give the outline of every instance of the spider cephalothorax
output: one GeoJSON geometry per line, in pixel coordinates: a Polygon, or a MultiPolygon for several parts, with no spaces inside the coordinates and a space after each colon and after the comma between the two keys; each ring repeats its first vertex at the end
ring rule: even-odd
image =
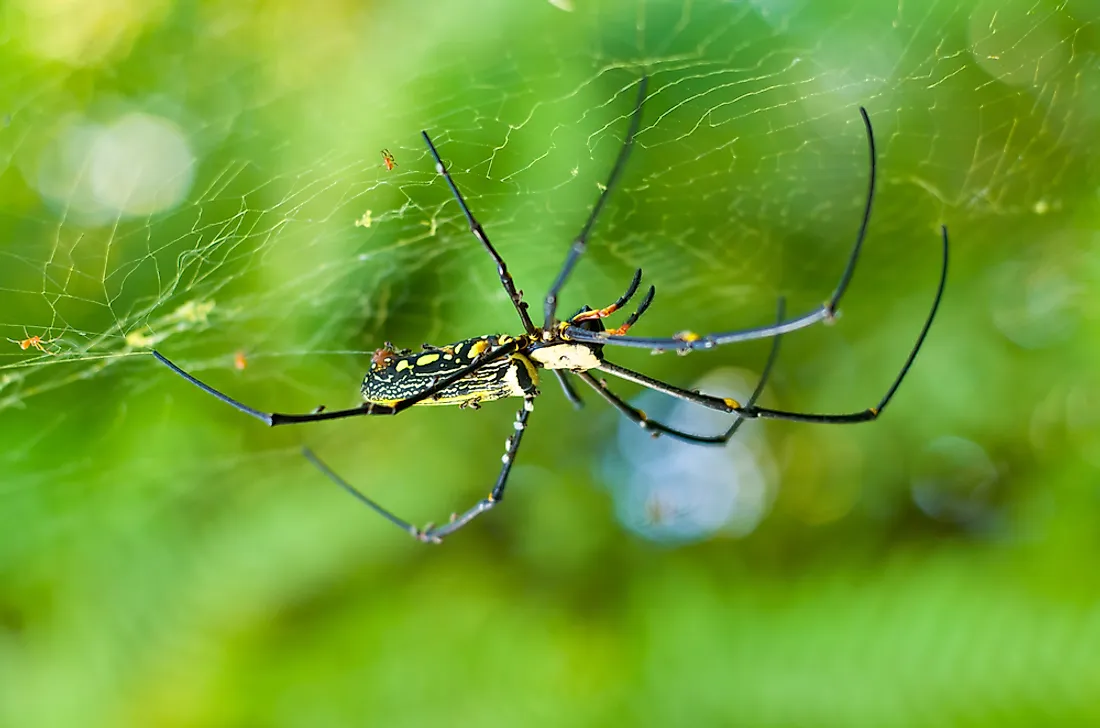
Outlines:
{"type": "Polygon", "coordinates": [[[582,405],[569,380],[574,376],[632,421],[655,435],[665,434],[695,444],[721,444],[729,441],[746,418],[766,418],[825,424],[868,422],[877,418],[894,395],[911,366],[929,331],[943,293],[947,272],[948,242],[946,227],[942,228],[942,260],[938,287],[929,312],[914,345],[890,388],[875,407],[842,414],[821,414],[763,408],[755,405],[776,359],[781,334],[833,319],[854,273],[869,222],[876,179],[876,154],[872,128],[866,111],[860,107],[870,150],[870,176],[862,220],[846,266],[829,300],[805,314],[787,319],[781,298],[775,322],[753,328],[709,334],[686,331],[662,339],[626,335],[653,301],[654,290],[651,286],[635,312],[613,330],[602,323],[630,300],[640,285],[641,271],[637,271],[625,294],[610,306],[595,310],[585,307],[564,322],[556,318],[558,297],[584,251],[592,229],[627,160],[640,122],[648,79],[643,76],[626,137],[603,190],[544,300],[544,324],[536,326],[503,260],[468,207],[426,132],[421,132],[438,173],[444,178],[471,230],[497,266],[499,278],[523,325],[523,334],[478,336],[440,347],[425,345],[421,351],[398,349],[389,343],[374,352],[362,385],[363,404],[350,409],[327,411],[321,408],[307,414],[270,413],[250,408],[191,376],[156,351],[153,356],[188,381],[239,410],[272,426],[360,416],[397,414],[417,405],[455,405],[476,410],[483,403],[515,396],[523,399],[502,457],[502,467],[490,494],[446,524],[419,529],[399,518],[345,482],[307,449],[306,456],[328,477],[379,514],[422,541],[438,542],[502,500],[508,478],[538,392],[540,370],[552,370],[573,405],[582,405]],[[683,389],[609,362],[604,356],[604,346],[625,346],[685,353],[759,338],[773,338],[771,352],[758,385],[746,403],[683,389]],[[680,399],[737,416],[725,433],[701,435],[680,430],[648,418],[592,375],[596,370],[680,399]]]}

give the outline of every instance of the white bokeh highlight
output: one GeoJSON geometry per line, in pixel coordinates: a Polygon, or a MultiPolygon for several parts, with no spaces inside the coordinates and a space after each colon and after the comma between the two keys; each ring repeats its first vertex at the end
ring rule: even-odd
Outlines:
{"type": "MultiPolygon", "coordinates": [[[[731,441],[723,446],[692,445],[664,435],[656,437],[623,417],[617,429],[617,445],[605,458],[601,468],[614,497],[617,516],[626,528],[649,540],[678,543],[700,541],[719,534],[738,537],[752,532],[770,509],[773,499],[774,465],[759,428],[760,422],[746,422],[731,441]]],[[[645,392],[629,401],[652,419],[697,434],[718,434],[730,426],[735,417],[652,392],[645,392]]],[[[756,375],[741,370],[723,369],[714,371],[688,387],[746,401],[756,384],[756,375]]]]}
{"type": "Polygon", "coordinates": [[[97,224],[120,219],[153,215],[176,207],[186,198],[194,179],[195,157],[187,138],[178,125],[165,118],[145,113],[126,113],[109,124],[98,124],[78,116],[69,117],[58,126],[53,142],[38,159],[35,184],[40,194],[68,217],[85,224],[97,224]]]}

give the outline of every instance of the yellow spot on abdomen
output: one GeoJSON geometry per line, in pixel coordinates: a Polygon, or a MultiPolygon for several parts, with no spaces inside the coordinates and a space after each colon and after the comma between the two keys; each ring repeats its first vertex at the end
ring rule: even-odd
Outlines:
{"type": "Polygon", "coordinates": [[[400,372],[406,369],[411,367],[410,363],[406,360],[402,360],[396,365],[395,372],[400,372]]]}
{"type": "Polygon", "coordinates": [[[418,366],[424,366],[429,365],[435,362],[440,358],[439,354],[432,353],[434,354],[427,354],[422,356],[417,359],[416,364],[418,366]]]}
{"type": "Polygon", "coordinates": [[[470,358],[474,358],[490,349],[490,344],[484,340],[480,340],[471,345],[470,358]]]}

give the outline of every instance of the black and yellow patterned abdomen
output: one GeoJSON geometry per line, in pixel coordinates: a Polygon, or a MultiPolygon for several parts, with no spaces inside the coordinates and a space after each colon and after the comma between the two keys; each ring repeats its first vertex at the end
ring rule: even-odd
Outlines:
{"type": "MultiPolygon", "coordinates": [[[[507,336],[483,336],[465,340],[443,347],[426,347],[421,351],[381,349],[372,357],[372,368],[365,377],[362,386],[362,396],[366,402],[389,405],[423,392],[444,378],[471,364],[484,353],[513,340],[507,336]]],[[[448,405],[475,406],[481,403],[515,396],[522,397],[534,393],[538,383],[537,367],[524,355],[516,353],[486,365],[416,405],[448,405]]]]}

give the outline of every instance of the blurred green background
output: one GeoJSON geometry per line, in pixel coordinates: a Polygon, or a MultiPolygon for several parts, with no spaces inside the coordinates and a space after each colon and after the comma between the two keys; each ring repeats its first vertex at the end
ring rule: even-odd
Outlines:
{"type": "MultiPolygon", "coordinates": [[[[1096,283],[1100,275],[1100,10],[1091,2],[611,2],[361,3],[10,0],[0,10],[0,726],[639,725],[866,726],[1100,724],[1100,517],[1096,283]],[[857,227],[869,170],[858,105],[869,109],[879,143],[879,191],[864,254],[838,324],[789,335],[763,404],[800,410],[853,411],[877,402],[910,348],[935,290],[939,224],[950,226],[954,253],[942,312],[912,373],[880,422],[847,428],[752,422],[722,451],[641,439],[593,395],[578,415],[547,380],[503,505],[437,548],[419,545],[342,494],[299,456],[307,444],[363,490],[414,522],[439,521],[479,499],[493,482],[516,403],[268,430],[176,378],[147,355],[153,345],[205,380],[257,407],[288,412],[353,405],[372,349],[388,339],[407,347],[517,329],[514,313],[418,139],[427,128],[527,296],[538,302],[597,195],[622,138],[640,74],[650,73],[650,95],[634,154],[562,306],[610,303],[640,265],[659,293],[637,332],[718,331],[767,323],[781,294],[797,312],[816,305],[833,289],[857,227]],[[39,335],[46,353],[18,344],[39,335]]],[[[608,350],[616,361],[673,382],[744,397],[768,355],[765,341],[684,357],[608,350]]],[[[699,432],[725,427],[709,413],[682,411],[618,384],[620,393],[699,432]]]]}

